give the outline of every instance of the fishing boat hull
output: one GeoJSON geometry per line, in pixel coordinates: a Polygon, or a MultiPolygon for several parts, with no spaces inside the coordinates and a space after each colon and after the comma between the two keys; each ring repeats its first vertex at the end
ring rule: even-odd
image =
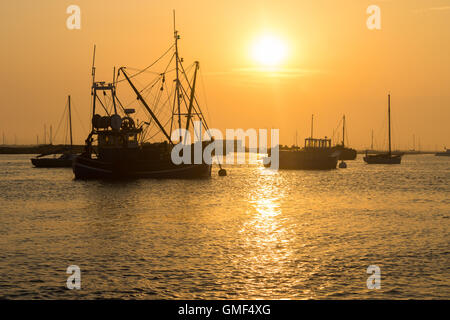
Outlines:
{"type": "Polygon", "coordinates": [[[186,164],[176,165],[167,161],[121,161],[105,162],[100,160],[82,156],[78,156],[73,164],[73,171],[76,179],[131,179],[135,178],[176,179],[194,179],[209,178],[211,175],[211,165],[205,163],[188,165],[186,164]]]}
{"type": "MultiPolygon", "coordinates": [[[[339,156],[339,152],[323,151],[289,151],[279,150],[279,169],[294,170],[329,170],[336,169],[338,161],[339,156]]],[[[270,167],[270,162],[263,165],[266,167],[270,167]]]]}
{"type": "Polygon", "coordinates": [[[357,152],[355,149],[339,146],[335,146],[337,147],[333,147],[333,149],[340,152],[339,160],[355,160],[357,157],[357,152]]]}
{"type": "Polygon", "coordinates": [[[367,155],[363,158],[366,163],[369,164],[400,164],[401,162],[402,156],[400,155],[379,154],[378,154],[376,155],[367,155]]]}

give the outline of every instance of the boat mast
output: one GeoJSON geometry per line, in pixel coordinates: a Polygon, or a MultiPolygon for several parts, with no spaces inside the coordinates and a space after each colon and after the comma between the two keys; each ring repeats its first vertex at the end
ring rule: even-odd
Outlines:
{"type": "Polygon", "coordinates": [[[345,139],[345,114],[343,117],[343,132],[342,143],[343,148],[345,144],[344,145],[345,139]]]}
{"type": "Polygon", "coordinates": [[[72,96],[68,95],[68,106],[69,120],[70,136],[70,145],[72,151],[73,145],[72,131],[72,127],[71,110],[71,97],[72,96]]]}
{"type": "Polygon", "coordinates": [[[175,93],[176,91],[176,96],[178,115],[178,119],[179,129],[181,129],[181,115],[180,98],[179,85],[180,87],[179,74],[179,65],[178,44],[178,40],[180,37],[177,30],[176,29],[176,22],[175,11],[174,9],[173,14],[174,31],[175,49],[176,70],[176,88],[175,93]]]}
{"type": "Polygon", "coordinates": [[[312,113],[311,122],[311,138],[313,138],[313,124],[314,120],[312,119],[314,119],[314,115],[312,113]]]}
{"type": "Polygon", "coordinates": [[[94,44],[93,56],[92,71],[92,83],[96,82],[95,81],[95,61],[96,49],[96,45],[94,44]]]}
{"type": "MultiPolygon", "coordinates": [[[[95,61],[96,49],[96,45],[94,44],[93,56],[92,71],[92,81],[91,94],[93,97],[93,104],[92,119],[94,118],[96,105],[96,99],[95,80],[95,61]]],[[[92,121],[92,133],[94,130],[94,124],[92,121]]]]}
{"type": "Polygon", "coordinates": [[[199,68],[199,62],[197,61],[195,61],[195,67],[193,83],[191,90],[191,94],[189,102],[189,106],[187,115],[186,126],[186,134],[189,129],[189,125],[191,120],[192,115],[192,111],[195,95],[195,88],[196,84],[197,72],[199,68]]]}
{"type": "Polygon", "coordinates": [[[389,156],[391,156],[391,119],[390,102],[390,94],[388,94],[388,119],[389,135],[389,156]]]}
{"type": "Polygon", "coordinates": [[[372,128],[371,135],[371,149],[373,152],[374,148],[373,150],[374,144],[373,145],[374,138],[373,130],[372,128]]]}

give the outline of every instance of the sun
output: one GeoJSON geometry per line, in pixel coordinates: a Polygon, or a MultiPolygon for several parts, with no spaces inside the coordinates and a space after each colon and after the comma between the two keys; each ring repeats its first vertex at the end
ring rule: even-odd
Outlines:
{"type": "Polygon", "coordinates": [[[252,50],[252,56],[254,60],[264,66],[269,67],[274,67],[279,65],[283,62],[286,57],[287,53],[287,48],[284,42],[279,38],[275,36],[271,35],[265,35],[260,37],[253,43],[252,50]]]}

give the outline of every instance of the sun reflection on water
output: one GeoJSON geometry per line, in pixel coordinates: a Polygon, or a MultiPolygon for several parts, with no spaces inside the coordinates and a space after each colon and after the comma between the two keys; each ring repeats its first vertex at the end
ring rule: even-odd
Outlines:
{"type": "Polygon", "coordinates": [[[282,289],[283,283],[280,276],[285,268],[286,264],[290,263],[293,254],[290,243],[291,236],[290,231],[286,229],[286,219],[283,215],[282,204],[286,190],[283,186],[283,177],[276,171],[262,169],[256,188],[252,189],[248,195],[248,201],[250,205],[248,211],[250,218],[243,226],[240,231],[243,240],[242,247],[245,254],[240,267],[246,274],[246,278],[245,288],[251,295],[274,296],[279,296],[278,291],[282,289]]]}

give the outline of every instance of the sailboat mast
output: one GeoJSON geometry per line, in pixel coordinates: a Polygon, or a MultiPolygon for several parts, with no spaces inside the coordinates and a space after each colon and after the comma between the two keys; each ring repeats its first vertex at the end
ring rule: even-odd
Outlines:
{"type": "Polygon", "coordinates": [[[72,131],[72,127],[71,110],[71,97],[69,94],[68,99],[69,122],[70,134],[70,144],[72,150],[73,144],[72,131]]]}
{"type": "Polygon", "coordinates": [[[375,150],[373,149],[374,147],[374,143],[373,145],[374,139],[374,133],[372,128],[371,135],[371,150],[375,150]]]}
{"type": "Polygon", "coordinates": [[[345,114],[343,117],[343,130],[342,145],[344,148],[345,144],[345,114]]]}
{"type": "Polygon", "coordinates": [[[390,102],[390,94],[388,94],[388,119],[389,135],[389,155],[391,155],[391,119],[390,102]]]}
{"type": "Polygon", "coordinates": [[[314,116],[312,113],[311,124],[311,138],[313,138],[313,128],[314,120],[314,116]]]}
{"type": "Polygon", "coordinates": [[[174,9],[173,13],[174,33],[175,47],[175,51],[176,71],[176,99],[177,103],[178,119],[179,129],[181,129],[181,117],[180,98],[180,92],[179,88],[180,84],[179,77],[179,64],[178,45],[178,41],[179,37],[178,32],[176,29],[176,22],[175,11],[174,9]]]}

